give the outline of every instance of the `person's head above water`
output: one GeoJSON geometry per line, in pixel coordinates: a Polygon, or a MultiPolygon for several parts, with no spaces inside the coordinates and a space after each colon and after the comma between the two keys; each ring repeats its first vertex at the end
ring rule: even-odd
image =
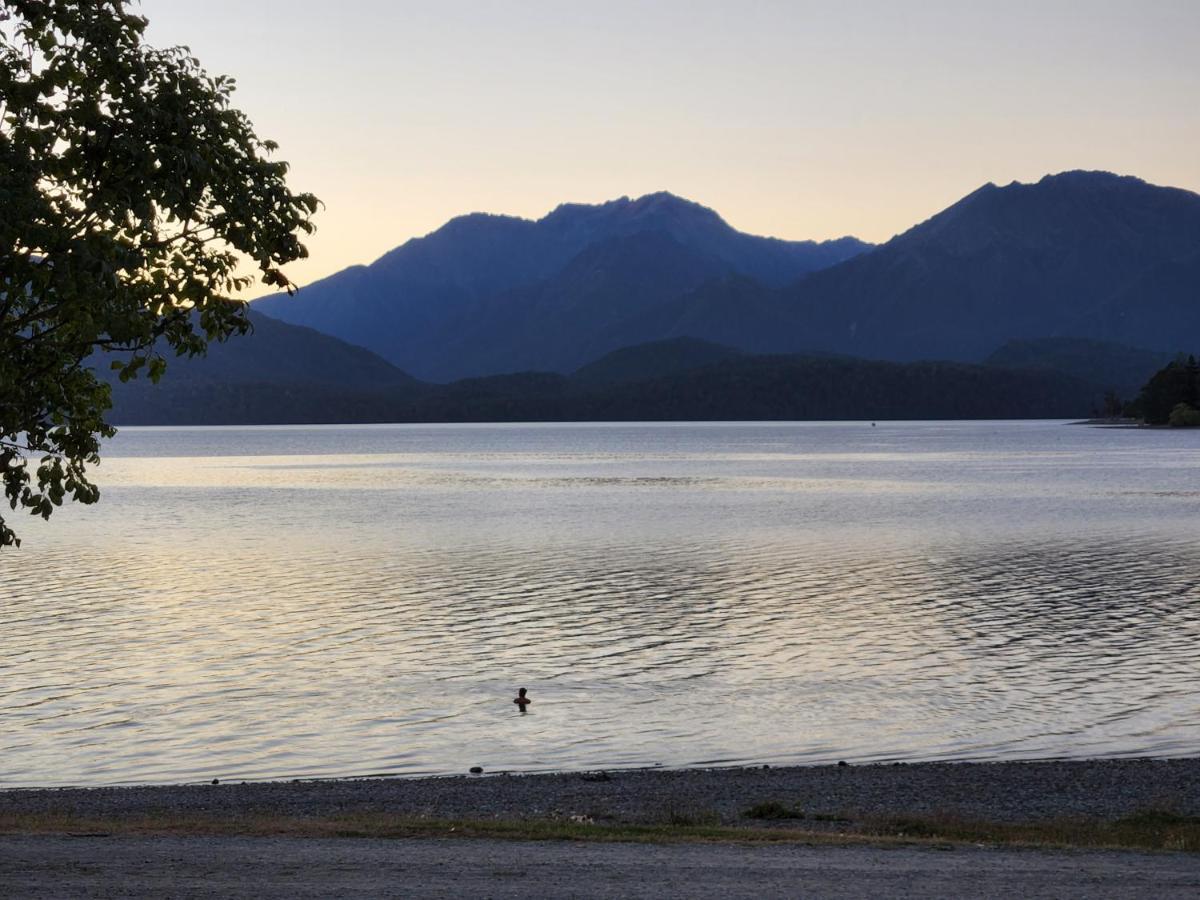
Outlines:
{"type": "Polygon", "coordinates": [[[512,701],[517,704],[523,709],[524,706],[532,702],[526,695],[527,689],[523,687],[518,689],[518,696],[512,701]]]}
{"type": "Polygon", "coordinates": [[[518,695],[522,697],[526,696],[527,690],[527,689],[523,687],[518,689],[518,695]]]}

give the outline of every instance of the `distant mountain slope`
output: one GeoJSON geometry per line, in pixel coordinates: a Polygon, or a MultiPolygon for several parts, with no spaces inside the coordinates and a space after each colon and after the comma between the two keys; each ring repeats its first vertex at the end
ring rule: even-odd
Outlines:
{"type": "Polygon", "coordinates": [[[1009,342],[990,355],[984,362],[989,365],[1011,368],[1051,370],[1088,381],[1114,391],[1125,400],[1131,400],[1152,375],[1174,358],[1174,353],[1141,349],[1108,342],[1074,338],[1044,338],[1032,340],[1009,342]]]}
{"type": "Polygon", "coordinates": [[[207,356],[191,358],[168,357],[168,370],[157,386],[142,378],[121,384],[105,360],[95,363],[97,374],[113,385],[113,409],[110,420],[118,424],[216,424],[232,422],[342,421],[342,415],[367,415],[368,420],[391,416],[395,407],[393,399],[419,387],[419,382],[371,352],[307,328],[289,325],[251,311],[249,315],[254,328],[252,334],[209,345],[207,356]]]}
{"type": "Polygon", "coordinates": [[[431,380],[446,380],[465,374],[471,376],[531,370],[568,372],[598,356],[628,344],[622,332],[624,323],[728,271],[724,262],[686,246],[664,232],[645,232],[607,239],[588,246],[551,278],[527,287],[507,291],[473,305],[467,317],[434,342],[443,351],[425,367],[431,380]]]}
{"type": "Polygon", "coordinates": [[[291,323],[305,325],[371,349],[418,377],[446,380],[476,373],[511,371],[535,365],[569,371],[591,357],[623,345],[667,336],[622,329],[621,316],[638,315],[699,285],[704,278],[733,272],[768,285],[784,285],[805,274],[847,259],[869,246],[851,237],[822,243],[786,241],[738,233],[710,209],[666,193],[593,205],[566,204],[537,221],[477,214],[456,218],[431,234],[405,243],[369,266],[351,268],[304,288],[295,298],[271,297],[256,302],[255,309],[291,323]],[[611,338],[596,334],[597,323],[611,338]]]}
{"type": "Polygon", "coordinates": [[[1108,339],[1167,349],[1200,345],[1200,245],[1192,253],[1157,264],[1108,297],[1087,316],[1086,323],[1094,334],[1108,339]]]}
{"type": "Polygon", "coordinates": [[[737,233],[713,211],[665,193],[595,205],[564,205],[537,222],[507,217],[467,215],[390,253],[369,267],[354,268],[304,289],[298,297],[261,300],[255,308],[374,349],[425,380],[440,381],[532,370],[567,373],[617,348],[687,336],[758,354],[819,353],[904,361],[939,359],[977,362],[1012,341],[1076,338],[1172,351],[1200,340],[1200,195],[1101,172],[1065,172],[1031,184],[987,185],[880,247],[868,248],[852,239],[822,244],[784,242],[737,233]]]}
{"type": "Polygon", "coordinates": [[[291,325],[251,310],[247,313],[254,329],[249,335],[210,345],[204,357],[171,359],[168,372],[180,378],[292,383],[317,383],[342,386],[379,388],[417,383],[414,378],[372,352],[309,328],[291,325]]]}
{"type": "Polygon", "coordinates": [[[219,367],[203,377],[170,377],[157,387],[141,382],[117,386],[116,424],[275,424],[290,423],[671,420],[974,418],[1084,417],[1097,407],[1103,390],[1087,380],[1046,369],[1017,369],[955,363],[891,363],[845,358],[784,355],[752,356],[710,343],[681,339],[623,349],[585,366],[574,375],[533,372],[461,380],[450,384],[428,384],[395,377],[389,386],[371,382],[341,383],[317,370],[305,381],[282,380],[269,371],[219,367]],[[218,378],[223,370],[238,374],[228,379],[218,378]]]}
{"type": "Polygon", "coordinates": [[[157,386],[142,382],[115,386],[113,394],[114,406],[107,420],[117,426],[336,424],[395,422],[412,421],[413,397],[408,391],[395,389],[374,390],[323,384],[288,384],[276,382],[164,381],[157,386]]]}
{"type": "Polygon", "coordinates": [[[434,387],[416,399],[409,413],[414,421],[666,421],[881,419],[1059,418],[1086,417],[1101,403],[1102,391],[1091,383],[1052,371],[1008,369],[972,364],[936,362],[900,363],[792,355],[736,355],[710,364],[663,376],[593,385],[583,379],[542,373],[474,379],[434,387]]]}
{"type": "Polygon", "coordinates": [[[1191,261],[1200,245],[1200,196],[1187,191],[1150,185],[1138,179],[1096,172],[1067,172],[1032,184],[988,185],[880,247],[808,277],[786,292],[812,345],[865,357],[900,359],[943,358],[966,360],[980,359],[1009,340],[1062,336],[1096,337],[1157,346],[1171,328],[1161,317],[1180,312],[1189,328],[1196,321],[1195,276],[1191,261]]]}
{"type": "Polygon", "coordinates": [[[742,355],[742,351],[707,341],[684,337],[623,348],[612,352],[578,369],[572,376],[572,381],[579,386],[596,387],[641,381],[675,375],[742,355]]]}
{"type": "Polygon", "coordinates": [[[647,334],[663,338],[687,336],[725,344],[753,353],[773,353],[815,350],[799,309],[781,292],[738,274],[711,281],[628,320],[614,338],[619,345],[642,342],[647,334]]]}
{"type": "Polygon", "coordinates": [[[896,363],[845,358],[767,355],[736,358],[674,376],[618,386],[593,397],[588,405],[589,419],[623,418],[645,420],[767,420],[1068,418],[1090,414],[1099,398],[1099,391],[1089,383],[1056,372],[1011,370],[968,364],[940,362],[896,363]]]}
{"type": "Polygon", "coordinates": [[[713,210],[663,191],[631,200],[624,198],[599,205],[563,204],[541,222],[549,227],[585,236],[587,244],[607,237],[662,232],[684,246],[721,261],[729,268],[768,284],[785,284],[806,273],[830,266],[860,253],[870,245],[851,237],[822,242],[782,240],[737,232],[713,210]]]}

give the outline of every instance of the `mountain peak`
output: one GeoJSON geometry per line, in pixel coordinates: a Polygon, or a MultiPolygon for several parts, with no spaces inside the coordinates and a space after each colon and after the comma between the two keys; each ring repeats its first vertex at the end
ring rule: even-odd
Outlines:
{"type": "Polygon", "coordinates": [[[899,244],[909,246],[932,239],[946,242],[958,251],[978,249],[984,245],[994,244],[999,234],[1007,234],[1017,243],[1027,245],[1056,241],[1060,233],[1077,233],[1079,228],[1090,228],[1099,234],[1108,229],[1126,227],[1130,215],[1142,215],[1150,224],[1167,206],[1192,205],[1197,196],[1184,190],[1153,185],[1133,176],[1120,175],[1105,171],[1071,170],[1046,175],[1035,182],[1013,181],[1001,187],[989,181],[947,208],[893,239],[899,244]]]}
{"type": "Polygon", "coordinates": [[[581,221],[594,222],[624,222],[637,223],[656,220],[693,221],[715,224],[725,228],[729,227],[715,211],[698,203],[666,191],[660,191],[633,198],[626,196],[598,204],[572,203],[561,204],[541,220],[539,224],[554,225],[581,221]]]}
{"type": "MultiPolygon", "coordinates": [[[[1125,176],[1102,170],[1086,170],[1078,169],[1048,174],[1042,177],[1036,184],[1041,185],[1060,185],[1109,187],[1120,184],[1131,186],[1146,186],[1147,182],[1134,176],[1125,176]]],[[[1011,185],[1021,185],[1021,183],[1014,181],[1011,185]]]]}
{"type": "Polygon", "coordinates": [[[1196,277],[1175,273],[1175,264],[1200,247],[1200,195],[1107,172],[1069,171],[1048,175],[1033,183],[987,184],[869,254],[809,278],[802,302],[811,316],[820,320],[829,346],[862,355],[964,359],[979,358],[1009,340],[1069,336],[1120,340],[1153,348],[1170,347],[1196,318],[1196,277]]]}
{"type": "Polygon", "coordinates": [[[850,240],[816,243],[765,238],[739,232],[709,208],[664,190],[595,204],[567,203],[537,220],[475,213],[454,218],[433,233],[408,241],[353,277],[335,275],[305,289],[296,301],[268,297],[258,308],[294,323],[311,326],[372,349],[422,378],[449,380],[467,374],[537,368],[566,370],[613,347],[682,333],[656,311],[686,295],[708,279],[732,272],[774,288],[859,254],[866,245],[850,240]]]}
{"type": "Polygon", "coordinates": [[[667,191],[657,191],[642,196],[630,201],[631,210],[641,212],[651,210],[685,210],[720,218],[715,211],[696,202],[667,191]]]}

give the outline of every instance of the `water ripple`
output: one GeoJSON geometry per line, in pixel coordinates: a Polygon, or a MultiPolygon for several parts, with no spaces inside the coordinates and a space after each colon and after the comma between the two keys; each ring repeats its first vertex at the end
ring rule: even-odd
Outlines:
{"type": "Polygon", "coordinates": [[[20,552],[0,555],[0,784],[18,785],[463,772],[470,764],[509,770],[811,761],[1177,754],[1200,741],[1196,505],[1200,455],[1184,438],[1039,425],[966,423],[895,426],[689,426],[145,430],[105,462],[105,499],[98,508],[64,510],[49,529],[36,524],[20,552]],[[530,715],[519,716],[508,701],[518,683],[536,698],[530,715]]]}

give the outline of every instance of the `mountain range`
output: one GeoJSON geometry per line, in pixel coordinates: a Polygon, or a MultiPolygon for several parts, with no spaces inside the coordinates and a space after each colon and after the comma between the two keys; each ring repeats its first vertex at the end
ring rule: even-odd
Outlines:
{"type": "Polygon", "coordinates": [[[116,424],[711,418],[1081,417],[1107,405],[1106,392],[1127,399],[1177,352],[1200,346],[1200,196],[1105,173],[1068,172],[1032,184],[988,185],[877,248],[851,238],[828,242],[789,242],[739,233],[706,207],[663,193],[597,205],[564,205],[538,221],[474,214],[453,220],[429,236],[409,241],[372,265],[346,270],[287,297],[258,300],[249,312],[254,334],[211,347],[206,359],[172,359],[163,383],[116,383],[106,365],[96,367],[113,385],[116,424]]]}
{"type": "Polygon", "coordinates": [[[1171,351],[1195,344],[1200,331],[1200,195],[1107,173],[1074,171],[1048,176],[1033,184],[985,185],[936,215],[877,247],[849,237],[824,243],[784,241],[739,233],[710,209],[666,193],[593,205],[565,204],[538,221],[478,214],[456,218],[429,235],[409,241],[369,266],[353,267],[304,288],[295,298],[271,297],[255,302],[255,310],[366,347],[417,378],[434,382],[525,371],[569,373],[615,349],[682,337],[705,340],[753,354],[838,354],[885,360],[982,362],[1010,341],[1071,338],[1171,351]]]}
{"type": "Polygon", "coordinates": [[[435,381],[527,370],[569,371],[615,348],[670,336],[652,322],[645,322],[659,307],[712,283],[739,277],[765,288],[780,287],[862,252],[870,245],[853,238],[822,242],[780,240],[739,233],[713,211],[665,192],[593,205],[564,204],[538,221],[476,213],[456,218],[429,235],[409,241],[368,266],[355,266],[304,288],[294,299],[282,295],[257,301],[255,310],[294,324],[304,325],[372,350],[418,378],[435,381]]]}
{"type": "Polygon", "coordinates": [[[1034,184],[986,185],[937,215],[857,259],[819,272],[783,291],[811,345],[861,356],[894,359],[982,359],[1009,340],[1061,337],[1090,338],[1158,349],[1176,349],[1182,336],[1196,337],[1200,328],[1200,196],[1187,191],[1149,185],[1139,179],[1092,172],[1072,172],[1047,177],[1034,184]]]}

